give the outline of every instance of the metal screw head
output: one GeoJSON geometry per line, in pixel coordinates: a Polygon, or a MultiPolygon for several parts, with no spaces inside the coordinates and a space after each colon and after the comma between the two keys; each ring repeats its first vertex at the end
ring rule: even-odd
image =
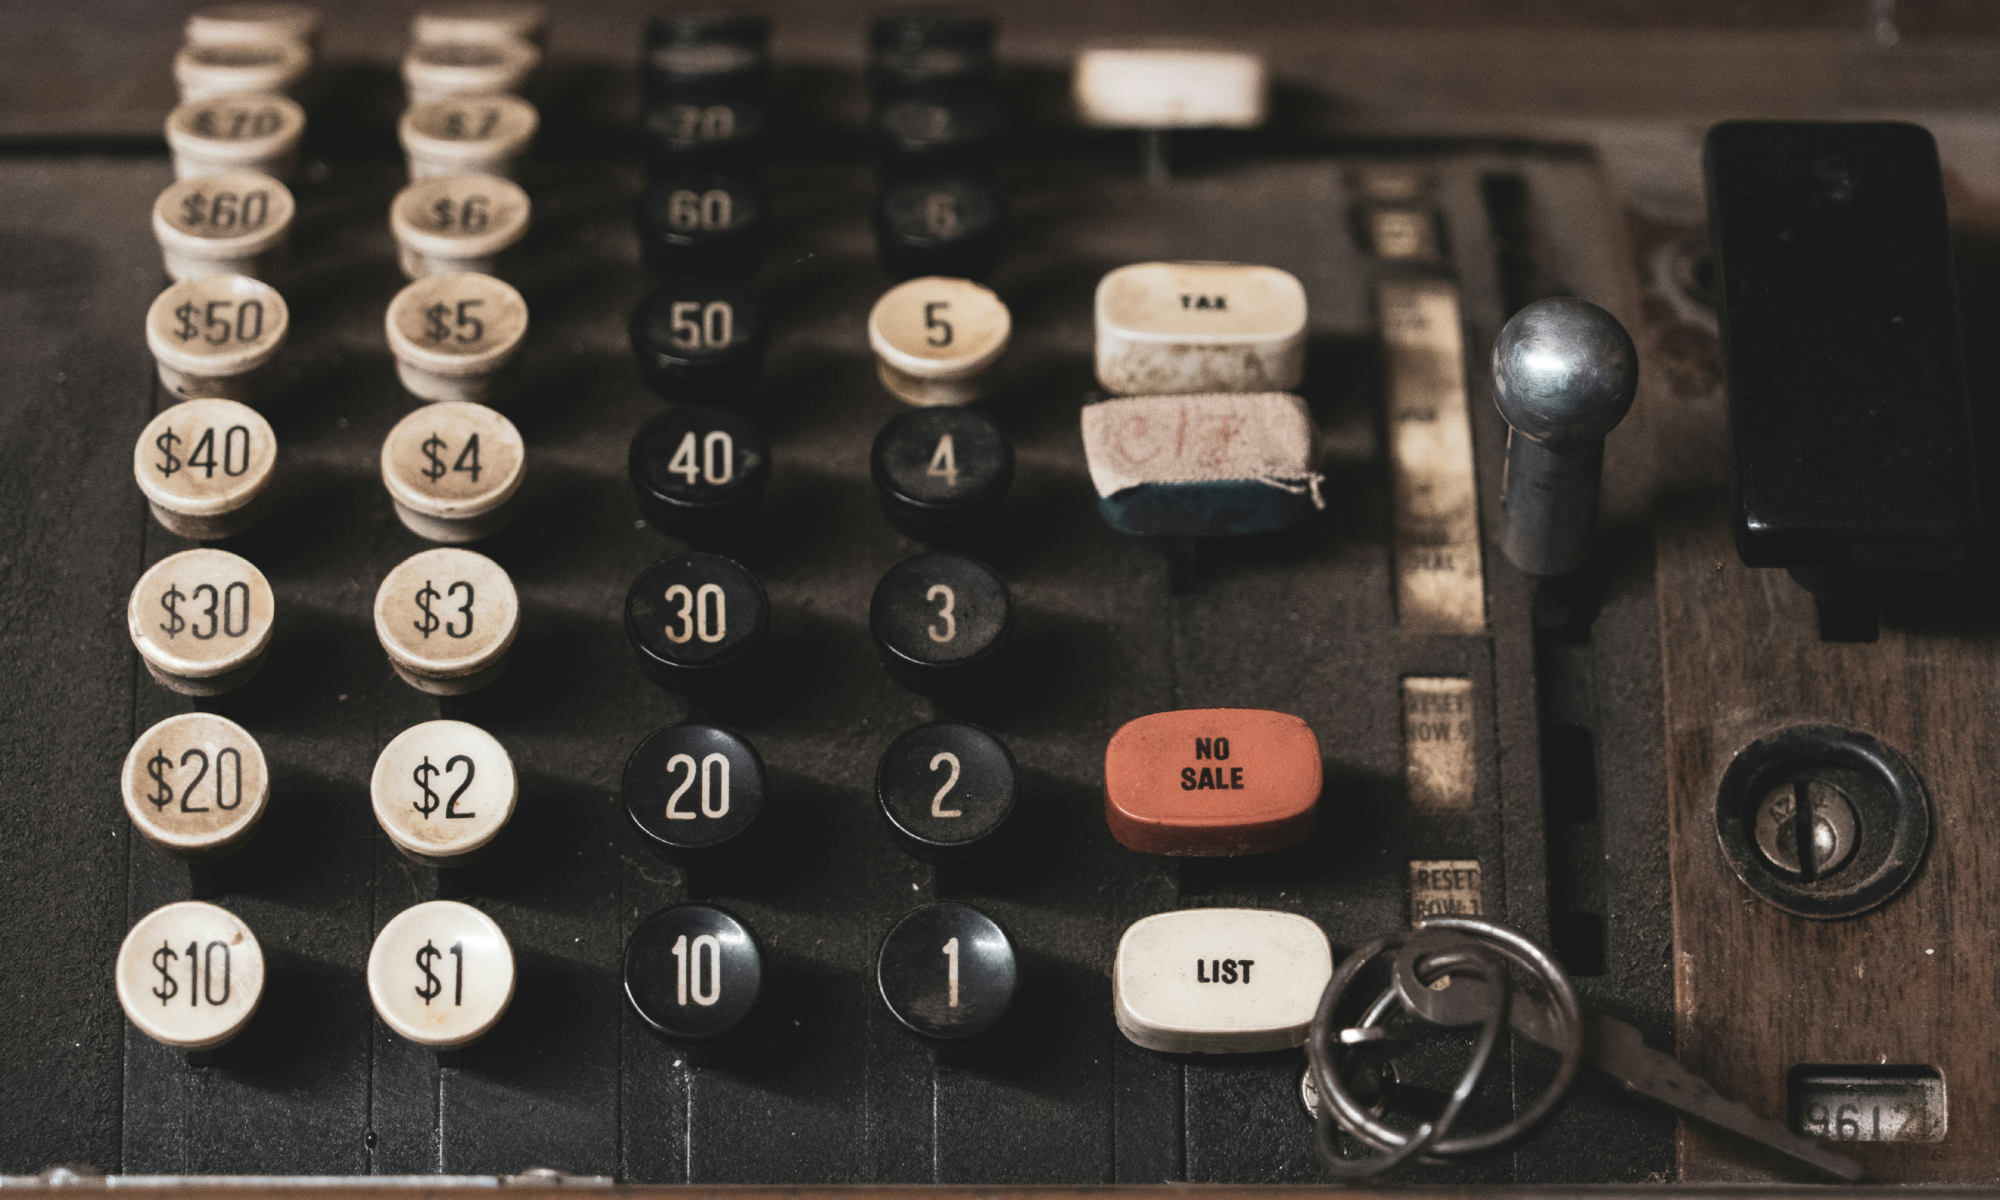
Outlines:
{"type": "Polygon", "coordinates": [[[1634,399],[1638,374],[1637,349],[1618,319],[1596,305],[1574,297],[1556,297],[1529,304],[1508,321],[1494,345],[1492,364],[1495,403],[1516,434],[1556,450],[1574,449],[1603,437],[1626,416],[1634,399]]]}
{"type": "Polygon", "coordinates": [[[1816,880],[1842,867],[1852,855],[1857,842],[1857,823],[1853,805],[1842,792],[1822,780],[1806,778],[1787,781],[1770,790],[1758,804],[1753,821],[1753,838],[1759,851],[1773,868],[1799,879],[1816,880]],[[1798,818],[1802,808],[1809,814],[1809,823],[1803,829],[1798,818]]]}

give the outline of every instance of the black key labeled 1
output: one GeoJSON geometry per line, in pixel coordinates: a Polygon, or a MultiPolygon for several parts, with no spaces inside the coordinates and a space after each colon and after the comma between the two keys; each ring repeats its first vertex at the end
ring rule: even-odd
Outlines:
{"type": "Polygon", "coordinates": [[[737,1028],[753,1010],[760,996],[764,977],[763,953],[750,926],[725,910],[711,905],[684,902],[658,911],[638,926],[628,942],[622,969],[626,997],[637,1015],[658,1034],[678,1042],[699,1043],[721,1038],[737,1028]]]}
{"type": "Polygon", "coordinates": [[[1017,765],[1006,745],[981,728],[961,721],[934,721],[899,734],[884,753],[877,769],[875,788],[878,806],[894,837],[913,856],[930,862],[963,856],[993,844],[1016,809],[1020,788],[1017,765]]]}
{"type": "Polygon", "coordinates": [[[925,695],[959,691],[991,683],[1012,626],[1012,600],[1005,582],[989,565],[964,555],[934,551],[908,559],[891,568],[878,584],[871,603],[870,626],[879,653],[892,678],[909,689],[925,695]]]}
{"type": "Polygon", "coordinates": [[[621,791],[627,815],[650,844],[667,860],[688,865],[749,844],[766,807],[766,773],[761,757],[749,741],[730,729],[697,722],[685,722],[660,729],[640,743],[625,766],[621,791]]]}
{"type": "Polygon", "coordinates": [[[877,956],[877,989],[892,1015],[909,1030],[930,1041],[961,1041],[986,1032],[1002,1019],[1016,997],[1020,974],[1014,944],[999,924],[980,910],[957,902],[927,904],[906,914],[888,933],[877,956]]]}

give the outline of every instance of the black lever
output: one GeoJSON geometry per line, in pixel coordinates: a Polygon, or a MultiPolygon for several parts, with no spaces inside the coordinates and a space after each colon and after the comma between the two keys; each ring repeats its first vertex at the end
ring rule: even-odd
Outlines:
{"type": "Polygon", "coordinates": [[[1822,579],[1892,572],[1961,570],[1974,556],[1977,493],[1958,301],[1939,157],[1931,133],[1910,123],[1746,122],[1718,124],[1706,137],[1705,158],[1711,237],[1718,270],[1734,477],[1736,545],[1746,566],[1787,568],[1816,591],[1822,579]]]}

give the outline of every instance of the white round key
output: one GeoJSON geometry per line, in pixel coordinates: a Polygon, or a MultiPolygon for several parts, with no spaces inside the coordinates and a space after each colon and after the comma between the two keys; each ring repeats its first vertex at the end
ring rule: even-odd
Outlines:
{"type": "Polygon", "coordinates": [[[1142,1047],[1173,1053],[1252,1053],[1300,1046],[1334,968],[1329,940],[1316,923],[1297,914],[1255,909],[1196,909],[1157,914],[1132,924],[1121,938],[1112,971],[1115,1020],[1122,1033],[1142,1047]]]}
{"type": "Polygon", "coordinates": [[[269,40],[273,38],[289,39],[316,48],[322,22],[320,11],[306,5],[289,3],[231,3],[206,6],[189,16],[184,25],[184,39],[191,44],[269,40]]]}
{"type": "Polygon", "coordinates": [[[403,561],[386,576],[375,599],[374,618],[377,635],[398,675],[417,689],[436,695],[464,694],[485,685],[498,675],[519,629],[518,596],[505,570],[485,556],[463,549],[443,548],[420,552],[403,561]]]}
{"type": "Polygon", "coordinates": [[[1073,95],[1082,123],[1095,127],[1165,129],[1213,127],[1247,129],[1263,124],[1269,103],[1266,66],[1261,56],[1240,52],[1179,49],[1095,49],[1078,56],[1073,76],[1073,95]]]}
{"type": "Polygon", "coordinates": [[[535,105],[508,93],[470,96],[455,96],[411,107],[404,112],[397,127],[411,179],[470,172],[514,178],[519,160],[525,155],[540,123],[535,105]]]}
{"type": "Polygon", "coordinates": [[[443,41],[419,41],[405,54],[401,69],[409,104],[415,106],[452,96],[518,91],[541,61],[541,52],[533,43],[517,38],[487,38],[475,40],[443,41]]]}
{"type": "Polygon", "coordinates": [[[509,504],[524,480],[525,447],[516,427],[504,415],[482,405],[461,402],[443,402],[415,410],[396,425],[384,442],[380,463],[384,483],[405,526],[428,540],[453,544],[473,541],[497,531],[512,513],[509,504]]]}
{"type": "Polygon", "coordinates": [[[1155,262],[1114,269],[1100,281],[1095,298],[1096,372],[1102,387],[1119,395],[1215,392],[1278,392],[1294,390],[1304,375],[1306,292],[1294,275],[1276,268],[1256,265],[1155,262]]]}
{"type": "Polygon", "coordinates": [[[393,918],[376,938],[367,967],[368,988],[377,1015],[396,1034],[418,1044],[442,1050],[465,1045],[486,1034],[503,1016],[515,994],[515,962],[509,941],[496,922],[475,907],[454,901],[440,900],[416,905],[393,918]]]}
{"type": "Polygon", "coordinates": [[[182,102],[206,101],[223,97],[265,93],[285,93],[295,86],[312,66],[312,52],[305,43],[287,38],[267,38],[258,40],[206,42],[185,44],[174,59],[174,74],[182,102]]]}
{"type": "Polygon", "coordinates": [[[529,316],[525,300],[515,288],[489,275],[458,272],[422,277],[404,288],[392,301],[385,316],[386,334],[404,386],[418,398],[434,401],[487,401],[498,391],[502,373],[525,337],[529,316]]]}
{"type": "Polygon", "coordinates": [[[238,1035],[257,1012],[265,982],[265,964],[260,945],[246,922],[225,908],[198,900],[166,904],[143,917],[124,938],[114,970],[118,997],[129,1020],[146,1035],[166,1045],[192,1050],[217,1047],[238,1035]]]}
{"type": "Polygon", "coordinates": [[[185,179],[237,170],[254,171],[282,181],[292,178],[305,125],[304,109],[284,95],[263,94],[235,96],[182,103],[168,115],[164,132],[171,151],[176,178],[185,179]]]}
{"type": "Polygon", "coordinates": [[[371,779],[371,798],[376,819],[400,851],[421,863],[439,866],[457,865],[489,844],[508,823],[517,801],[518,783],[510,755],[492,735],[474,725],[450,719],[422,723],[400,733],[379,755],[371,779]]]}
{"type": "Polygon", "coordinates": [[[239,555],[204,547],[172,555],[145,572],[133,590],[128,605],[128,631],[151,675],[163,685],[184,695],[219,695],[247,682],[261,665],[271,638],[274,620],[274,596],[262,572],[239,555]]]}
{"type": "Polygon", "coordinates": [[[966,279],[934,276],[909,280],[887,291],[871,309],[868,326],[869,342],[877,357],[879,377],[891,393],[911,404],[922,406],[965,404],[979,398],[985,373],[1004,353],[1011,337],[1011,317],[1005,304],[993,291],[966,279]]]}
{"type": "Polygon", "coordinates": [[[291,191],[276,179],[252,171],[232,171],[177,181],[161,193],[153,208],[153,230],[161,247],[166,274],[176,282],[207,274],[234,274],[269,281],[285,262],[296,205],[291,191]]]}
{"type": "Polygon", "coordinates": [[[433,5],[420,10],[412,19],[410,33],[413,42],[468,42],[516,39],[541,44],[544,34],[547,13],[541,5],[529,3],[469,2],[433,5]]]}
{"type": "Polygon", "coordinates": [[[174,856],[192,861],[211,861],[234,851],[252,834],[263,817],[270,795],[270,770],[260,747],[250,734],[234,722],[212,713],[190,712],[160,721],[135,741],[123,764],[121,787],[125,808],[135,828],[148,840],[174,856]]]}
{"type": "Polygon", "coordinates": [[[499,255],[526,235],[532,207],[526,192],[510,180],[476,172],[419,179],[400,191],[391,204],[391,230],[398,243],[400,266],[410,280],[449,272],[494,275],[499,255]]]}
{"type": "Polygon", "coordinates": [[[277,443],[271,427],[257,411],[231,400],[204,399],[183,402],[165,409],[148,424],[135,445],[134,474],[155,518],[170,531],[195,540],[214,540],[233,536],[249,528],[261,516],[275,470],[277,443]]]}
{"type": "Polygon", "coordinates": [[[156,359],[160,381],[172,394],[182,399],[221,398],[243,401],[256,397],[265,381],[262,370],[278,353],[288,334],[289,311],[283,297],[268,284],[242,275],[208,275],[177,282],[161,293],[147,311],[146,341],[156,359]]]}

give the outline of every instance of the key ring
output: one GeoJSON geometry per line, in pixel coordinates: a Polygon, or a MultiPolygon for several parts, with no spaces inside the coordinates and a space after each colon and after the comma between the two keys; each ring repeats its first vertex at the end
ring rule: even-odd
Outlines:
{"type": "Polygon", "coordinates": [[[1526,1133],[1551,1112],[1570,1088],[1583,1056],[1583,1019],[1574,986],[1550,953],[1510,928],[1477,918],[1439,918],[1368,943],[1348,956],[1331,977],[1309,1029],[1306,1046],[1311,1072],[1324,1107],[1316,1114],[1316,1142],[1328,1169],[1341,1179],[1371,1178],[1412,1159],[1428,1163],[1448,1162],[1497,1148],[1526,1133]],[[1346,1086],[1345,1077],[1356,1059],[1384,1041],[1379,1031],[1398,1013],[1441,1027],[1480,1026],[1480,1035],[1466,1067],[1437,1118],[1406,1133],[1371,1115],[1346,1086]],[[1509,966],[1525,974],[1539,993],[1524,999],[1543,1008],[1561,1060],[1553,1080],[1534,1102],[1506,1124],[1475,1134],[1452,1136],[1452,1126],[1482,1081],[1517,998],[1509,966]],[[1352,983],[1369,964],[1391,951],[1398,952],[1393,977],[1355,1026],[1338,1030],[1335,1015],[1352,983]],[[1335,1137],[1337,1128],[1379,1152],[1361,1159],[1342,1158],[1335,1137]],[[1448,975],[1455,983],[1440,993],[1427,986],[1448,975]]]}

